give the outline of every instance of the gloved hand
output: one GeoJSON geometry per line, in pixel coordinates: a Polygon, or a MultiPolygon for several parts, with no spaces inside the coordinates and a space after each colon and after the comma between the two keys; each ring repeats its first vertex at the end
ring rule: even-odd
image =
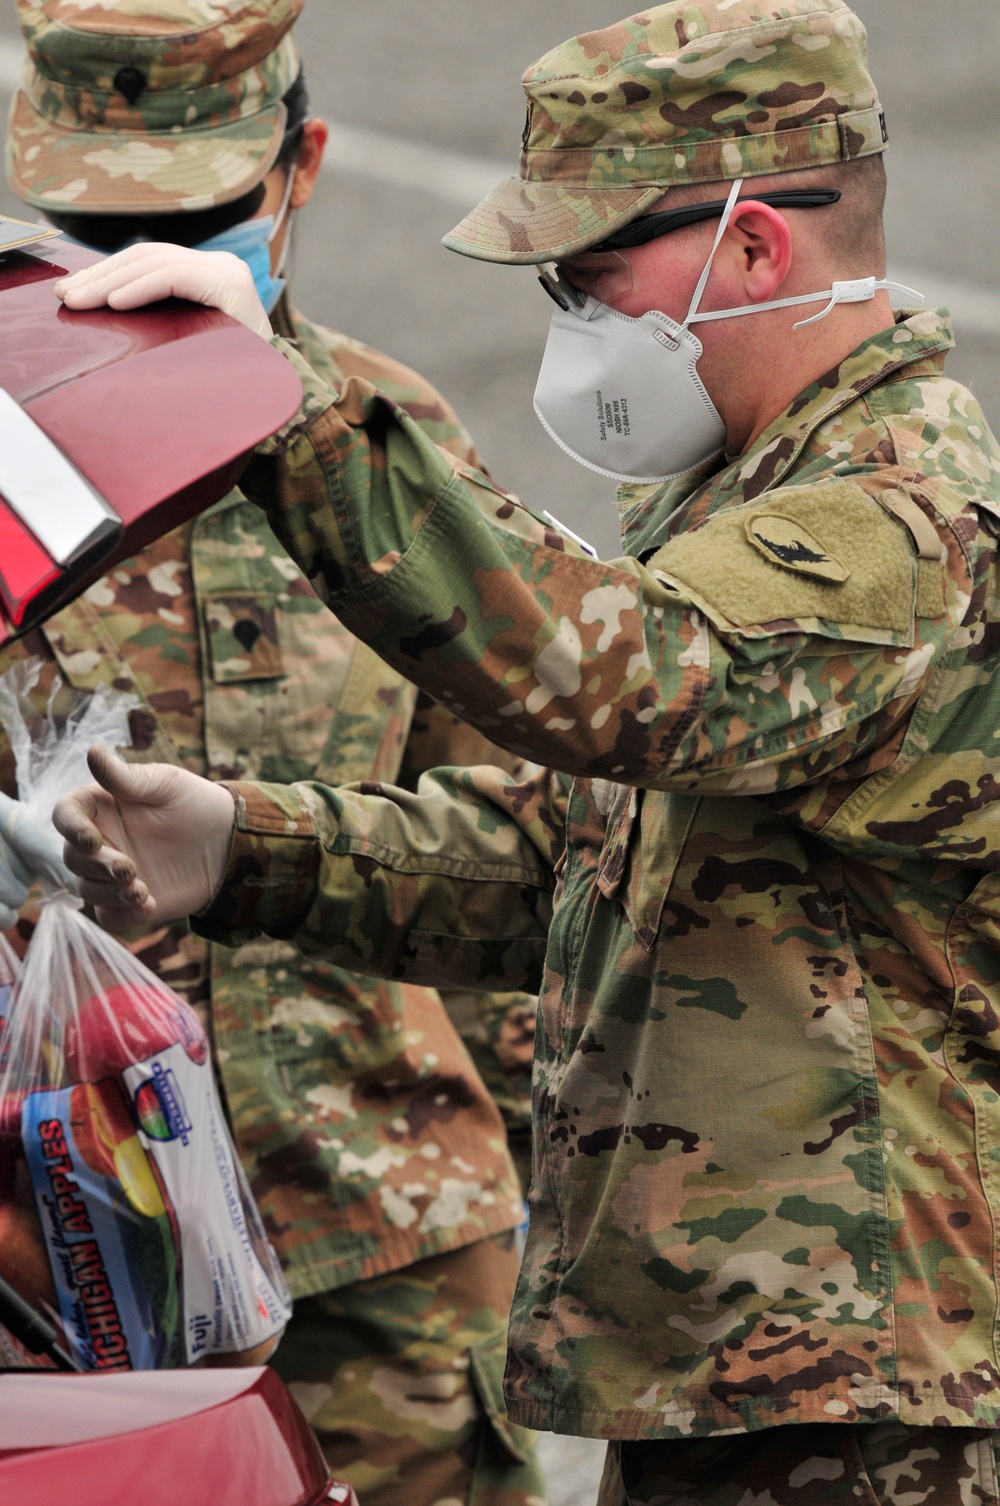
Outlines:
{"type": "Polygon", "coordinates": [[[228,252],[203,252],[167,243],[143,243],[128,248],[55,283],[54,291],[70,310],[84,310],[107,306],[121,310],[130,310],[173,296],[220,309],[265,339],[271,339],[272,330],[266,313],[258,297],[250,270],[240,258],[228,252]]]}
{"type": "Polygon", "coordinates": [[[227,789],[170,764],[129,765],[100,744],[88,752],[88,762],[97,784],[80,787],[58,802],[52,816],[57,829],[66,839],[64,858],[71,871],[78,876],[80,896],[95,907],[99,922],[109,931],[122,930],[155,914],[162,924],[198,912],[212,899],[225,873],[235,819],[234,799],[227,789]]]}
{"type": "Polygon", "coordinates": [[[75,891],[75,880],[63,862],[63,843],[51,822],[32,815],[20,802],[0,792],[0,929],[7,930],[16,923],[18,909],[23,905],[32,886],[43,879],[56,887],[68,887],[75,891]]]}

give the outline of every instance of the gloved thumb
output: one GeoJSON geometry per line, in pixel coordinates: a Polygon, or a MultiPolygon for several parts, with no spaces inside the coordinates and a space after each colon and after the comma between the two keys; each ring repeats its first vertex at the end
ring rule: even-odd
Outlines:
{"type": "Polygon", "coordinates": [[[105,745],[95,744],[88,749],[87,762],[94,779],[109,794],[120,803],[156,806],[164,804],[169,796],[167,786],[171,765],[128,764],[105,745]],[[166,771],[168,778],[163,778],[166,771]]]}

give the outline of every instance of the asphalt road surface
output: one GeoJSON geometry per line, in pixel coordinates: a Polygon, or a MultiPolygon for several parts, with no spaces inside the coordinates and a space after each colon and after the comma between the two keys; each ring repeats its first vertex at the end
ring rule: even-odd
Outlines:
{"type": "MultiPolygon", "coordinates": [[[[453,255],[439,246],[439,239],[496,180],[515,170],[524,113],[519,77],[523,67],[566,36],[614,21],[620,13],[608,0],[493,0],[429,0],[417,5],[399,0],[312,0],[297,27],[315,106],[334,125],[327,171],[296,232],[293,291],[308,315],[369,341],[418,367],[449,395],[466,420],[495,476],[536,508],[547,507],[610,557],[618,552],[613,487],[563,456],[534,420],[531,399],[550,309],[528,269],[494,268],[453,255]]],[[[948,369],[975,390],[995,428],[1000,427],[1000,286],[995,265],[1000,226],[996,189],[1000,102],[995,80],[1000,53],[1000,6],[993,0],[857,0],[856,7],[869,28],[871,59],[890,127],[888,224],[891,272],[952,310],[959,344],[948,369]]],[[[593,1497],[601,1448],[587,1441],[547,1441],[554,1506],[585,1506],[593,1497]]],[[[0,12],[0,104],[5,109],[19,66],[18,32],[10,0],[0,12]]],[[[3,188],[0,209],[16,214],[16,200],[3,188]]]]}

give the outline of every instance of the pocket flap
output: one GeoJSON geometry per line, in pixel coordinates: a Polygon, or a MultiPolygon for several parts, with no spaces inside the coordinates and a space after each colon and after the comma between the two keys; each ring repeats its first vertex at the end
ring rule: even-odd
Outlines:
{"type": "Polygon", "coordinates": [[[624,785],[614,786],[596,782],[593,788],[595,798],[606,791],[608,799],[606,833],[599,860],[597,886],[604,898],[612,899],[618,894],[626,869],[632,829],[638,817],[641,791],[633,787],[624,785]]]}
{"type": "Polygon", "coordinates": [[[249,594],[227,594],[209,597],[203,604],[213,677],[216,683],[227,684],[281,677],[284,671],[279,639],[276,602],[271,598],[249,594]]]}
{"type": "Polygon", "coordinates": [[[633,931],[648,952],[654,946],[673,877],[700,802],[700,796],[623,788],[621,797],[616,798],[609,813],[608,833],[602,850],[597,881],[601,893],[608,898],[619,898],[633,931]]]}

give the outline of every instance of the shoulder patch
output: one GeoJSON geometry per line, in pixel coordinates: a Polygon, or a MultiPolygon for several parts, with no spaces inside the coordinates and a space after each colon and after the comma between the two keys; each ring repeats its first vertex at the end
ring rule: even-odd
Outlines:
{"type": "Polygon", "coordinates": [[[745,530],[748,539],[766,559],[787,569],[830,582],[843,583],[849,578],[851,572],[815,539],[802,524],[793,519],[774,512],[760,513],[754,512],[746,519],[745,530]]]}
{"type": "Polygon", "coordinates": [[[767,636],[791,623],[846,639],[906,646],[914,640],[916,596],[916,562],[909,535],[872,496],[850,479],[827,478],[812,484],[782,487],[749,505],[737,505],[714,514],[701,525],[675,537],[652,557],[647,568],[683,593],[723,630],[735,628],[750,636],[767,636]]]}

